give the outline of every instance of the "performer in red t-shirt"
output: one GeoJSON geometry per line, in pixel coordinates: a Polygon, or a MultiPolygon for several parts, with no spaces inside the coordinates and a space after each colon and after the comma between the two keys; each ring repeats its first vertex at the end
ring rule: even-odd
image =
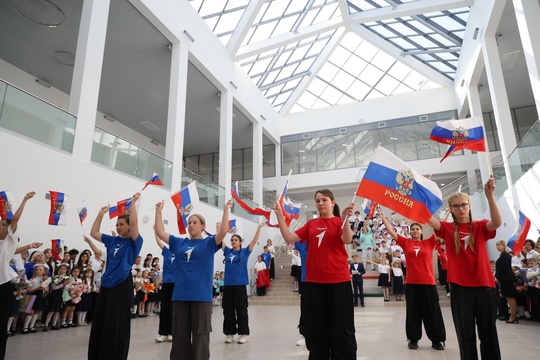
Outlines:
{"type": "Polygon", "coordinates": [[[417,223],[412,223],[410,227],[411,239],[405,238],[397,233],[379,208],[386,229],[402,248],[407,260],[406,293],[406,332],[409,343],[408,348],[413,350],[418,349],[418,342],[422,336],[422,322],[434,349],[439,350],[444,350],[443,344],[446,340],[446,333],[433,271],[433,250],[438,242],[433,235],[427,239],[423,240],[422,227],[417,223]]]}
{"type": "Polygon", "coordinates": [[[340,215],[338,206],[335,202],[333,193],[327,189],[316,191],[315,196],[316,206],[320,216],[310,220],[301,228],[291,233],[286,224],[279,203],[274,206],[282,236],[289,245],[298,241],[307,242],[306,279],[302,289],[301,303],[300,332],[305,338],[307,347],[310,352],[310,359],[334,359],[355,360],[357,347],[355,335],[353,298],[347,253],[344,244],[352,243],[352,231],[347,220],[353,213],[353,204],[349,204],[340,215]]]}
{"type": "Polygon", "coordinates": [[[497,228],[502,224],[502,218],[496,203],[494,194],[495,186],[493,175],[484,186],[484,191],[488,202],[491,220],[473,221],[470,204],[470,200],[467,194],[457,192],[449,197],[448,202],[452,214],[453,222],[440,221],[433,217],[428,222],[438,236],[445,240],[448,259],[448,280],[450,284],[451,304],[452,314],[459,344],[461,359],[477,359],[476,338],[476,327],[477,325],[480,342],[480,350],[482,359],[497,360],[501,358],[496,325],[497,296],[486,245],[487,241],[495,237],[497,228]]]}

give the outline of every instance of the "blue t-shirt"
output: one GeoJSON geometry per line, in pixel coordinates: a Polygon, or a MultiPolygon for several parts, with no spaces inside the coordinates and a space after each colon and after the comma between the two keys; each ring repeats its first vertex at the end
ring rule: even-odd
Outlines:
{"type": "Polygon", "coordinates": [[[224,286],[249,285],[249,280],[247,268],[248,261],[251,251],[249,248],[243,248],[239,250],[234,250],[228,247],[223,248],[225,259],[225,269],[224,286]]]}
{"type": "Polygon", "coordinates": [[[140,234],[134,242],[131,237],[127,238],[123,238],[120,236],[113,236],[105,234],[102,234],[101,240],[105,245],[107,252],[107,263],[105,272],[101,279],[101,285],[106,288],[111,288],[121,283],[129,276],[131,276],[131,270],[136,258],[139,254],[142,247],[143,240],[140,234]]]}
{"type": "Polygon", "coordinates": [[[162,254],[164,259],[163,268],[163,277],[162,282],[165,283],[173,283],[175,282],[174,273],[174,265],[175,255],[171,252],[169,248],[164,246],[162,250],[162,254]]]}
{"type": "Polygon", "coordinates": [[[301,259],[301,282],[305,282],[306,272],[307,266],[306,268],[307,250],[307,242],[299,242],[301,241],[294,243],[294,249],[298,251],[301,259]]]}
{"type": "Polygon", "coordinates": [[[216,245],[215,240],[215,234],[204,239],[200,239],[178,238],[171,235],[169,238],[169,246],[171,251],[175,256],[174,266],[175,282],[175,287],[173,292],[172,301],[193,301],[212,302],[212,285],[214,273],[214,254],[221,249],[221,245],[216,245]]]}
{"type": "Polygon", "coordinates": [[[261,255],[262,260],[265,264],[267,269],[270,269],[270,265],[271,259],[272,258],[270,253],[264,253],[264,251],[261,255]]]}

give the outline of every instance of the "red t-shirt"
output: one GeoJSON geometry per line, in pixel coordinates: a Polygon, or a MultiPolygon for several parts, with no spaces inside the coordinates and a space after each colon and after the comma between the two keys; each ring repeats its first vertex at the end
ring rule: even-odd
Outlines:
{"type": "Polygon", "coordinates": [[[342,221],[340,217],[334,217],[330,218],[318,218],[309,220],[306,224],[295,232],[302,242],[307,242],[306,277],[306,282],[321,283],[338,283],[350,281],[350,276],[347,251],[344,244],[341,239],[343,232],[342,225],[342,221]]]}
{"type": "Polygon", "coordinates": [[[473,232],[475,244],[473,252],[467,241],[469,233],[469,223],[458,224],[458,232],[461,239],[460,244],[460,253],[456,254],[454,238],[454,223],[448,222],[441,222],[441,227],[439,231],[435,231],[436,235],[444,239],[446,243],[446,252],[448,259],[447,282],[454,283],[466,287],[495,287],[495,285],[486,245],[487,241],[495,237],[497,231],[487,231],[486,226],[489,220],[486,219],[478,221],[473,221],[473,232]]]}
{"type": "Polygon", "coordinates": [[[433,250],[436,244],[436,240],[434,236],[428,238],[421,241],[415,241],[399,235],[397,242],[403,249],[403,251],[407,260],[406,284],[436,285],[433,270],[433,250]]]}
{"type": "Polygon", "coordinates": [[[445,251],[443,251],[442,246],[441,244],[437,243],[436,248],[438,254],[438,258],[441,264],[441,269],[443,270],[447,270],[447,255],[445,251]]]}

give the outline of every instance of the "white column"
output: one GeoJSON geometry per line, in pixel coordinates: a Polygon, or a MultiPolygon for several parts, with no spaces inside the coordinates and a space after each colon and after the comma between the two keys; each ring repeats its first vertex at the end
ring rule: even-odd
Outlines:
{"type": "Polygon", "coordinates": [[[517,145],[510,110],[499,54],[496,41],[494,37],[483,37],[482,47],[489,87],[495,118],[500,145],[508,188],[512,188],[512,181],[510,169],[508,162],[508,154],[515,149],[517,145]]]}
{"type": "Polygon", "coordinates": [[[538,1],[524,0],[513,0],[514,7],[519,31],[530,80],[537,110],[540,113],[540,20],[540,5],[538,1]]]}
{"type": "Polygon", "coordinates": [[[275,162],[276,170],[275,168],[276,173],[276,177],[278,177],[282,175],[282,167],[281,148],[281,143],[277,143],[279,144],[274,144],[275,146],[275,162]]]}
{"type": "Polygon", "coordinates": [[[74,140],[73,156],[84,161],[90,162],[96,118],[105,43],[109,10],[110,0],[85,0],[83,2],[72,82],[68,107],[68,111],[77,116],[74,140]]]}
{"type": "Polygon", "coordinates": [[[175,191],[180,188],[182,176],[183,164],[183,154],[185,127],[186,101],[187,97],[188,58],[189,52],[187,46],[183,43],[177,42],[172,45],[171,70],[169,92],[168,111],[166,141],[165,159],[173,163],[172,180],[172,190],[175,191]]]}
{"type": "MultiPolygon", "coordinates": [[[[491,171],[491,159],[489,153],[489,149],[486,135],[486,152],[477,152],[477,156],[483,185],[488,181],[491,171]]],[[[467,97],[471,114],[471,116],[478,116],[482,117],[482,111],[480,98],[478,89],[477,85],[473,85],[468,87],[467,92],[467,97]]],[[[484,126],[484,134],[485,132],[485,124],[484,126]]]]}
{"type": "Polygon", "coordinates": [[[253,157],[252,161],[253,165],[253,201],[261,207],[263,206],[263,139],[262,125],[258,122],[255,122],[252,127],[253,145],[253,157]]]}
{"type": "Polygon", "coordinates": [[[219,185],[225,188],[225,200],[230,198],[232,175],[232,138],[233,116],[233,99],[231,91],[227,90],[222,90],[220,100],[221,100],[220,107],[220,132],[219,155],[219,185]]]}

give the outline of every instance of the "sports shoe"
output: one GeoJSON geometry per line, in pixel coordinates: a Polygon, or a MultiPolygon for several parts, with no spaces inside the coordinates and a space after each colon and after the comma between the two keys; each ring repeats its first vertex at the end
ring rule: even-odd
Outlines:
{"type": "Polygon", "coordinates": [[[155,340],[158,343],[162,343],[166,341],[167,340],[167,336],[163,335],[158,336],[155,340]]]}
{"type": "Polygon", "coordinates": [[[234,340],[234,335],[226,335],[225,342],[226,343],[232,343],[234,340]]]}
{"type": "Polygon", "coordinates": [[[409,341],[408,345],[408,349],[410,349],[414,350],[418,349],[418,342],[416,341],[409,341]]]}
{"type": "Polygon", "coordinates": [[[168,342],[172,342],[173,340],[173,336],[172,335],[168,335],[167,338],[166,342],[167,341],[168,342]]]}
{"type": "Polygon", "coordinates": [[[432,342],[432,346],[431,347],[436,350],[444,350],[444,347],[441,342],[432,342]]]}
{"type": "Polygon", "coordinates": [[[244,344],[248,341],[247,336],[248,335],[239,335],[238,342],[238,344],[244,344]]]}
{"type": "Polygon", "coordinates": [[[302,337],[301,339],[296,342],[296,346],[305,346],[305,338],[302,337]]]}
{"type": "Polygon", "coordinates": [[[36,333],[37,331],[38,330],[34,327],[32,327],[28,329],[28,332],[31,333],[36,333]]]}

